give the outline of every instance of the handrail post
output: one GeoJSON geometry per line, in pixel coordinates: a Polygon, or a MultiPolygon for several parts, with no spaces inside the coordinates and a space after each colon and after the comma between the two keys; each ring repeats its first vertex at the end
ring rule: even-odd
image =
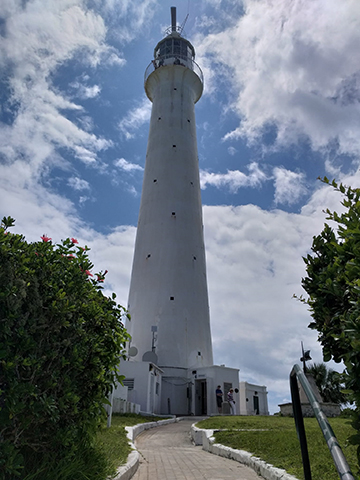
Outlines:
{"type": "Polygon", "coordinates": [[[303,465],[304,477],[305,480],[312,480],[308,451],[306,435],[300,399],[296,374],[293,369],[290,375],[290,384],[292,403],[296,429],[300,444],[301,453],[303,465]]]}
{"type": "Polygon", "coordinates": [[[290,384],[295,422],[300,442],[303,461],[305,480],[311,479],[311,472],[310,477],[306,477],[305,468],[306,461],[309,463],[306,439],[300,400],[297,382],[298,379],[308,399],[325,439],[333,459],[340,478],[342,480],[355,480],[347,461],[337,440],[331,426],[316,399],[310,384],[300,366],[295,364],[290,374],[290,384]],[[305,461],[303,454],[303,447],[301,442],[300,435],[304,435],[306,448],[305,461]],[[303,429],[302,433],[299,432],[303,429]]]}

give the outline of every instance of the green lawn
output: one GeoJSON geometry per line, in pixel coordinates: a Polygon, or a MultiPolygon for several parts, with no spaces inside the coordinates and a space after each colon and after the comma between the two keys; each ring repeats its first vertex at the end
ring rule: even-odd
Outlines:
{"type": "Polygon", "coordinates": [[[126,435],[125,426],[133,426],[142,423],[146,423],[159,420],[164,420],[164,418],[156,417],[145,417],[135,414],[114,414],[112,417],[111,427],[109,429],[104,425],[99,432],[98,436],[98,440],[101,447],[105,452],[111,466],[111,474],[114,474],[117,468],[118,467],[126,462],[128,456],[131,451],[126,435]]]}
{"type": "MultiPolygon", "coordinates": [[[[247,451],[278,468],[282,468],[300,480],[304,479],[301,460],[300,445],[298,441],[293,418],[273,416],[237,416],[235,417],[212,417],[197,424],[198,428],[221,429],[229,429],[225,431],[220,431],[215,433],[216,442],[233,448],[247,451]],[[238,429],[259,429],[251,431],[234,431],[238,429]]],[[[312,480],[338,480],[339,478],[327,445],[315,418],[304,418],[312,476],[312,480]]],[[[347,419],[335,418],[329,420],[355,477],[358,469],[357,464],[356,447],[347,444],[346,440],[349,435],[355,433],[347,419]]]]}

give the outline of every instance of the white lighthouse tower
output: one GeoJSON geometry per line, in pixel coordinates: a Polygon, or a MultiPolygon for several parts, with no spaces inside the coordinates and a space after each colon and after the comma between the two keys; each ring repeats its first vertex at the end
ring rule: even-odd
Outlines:
{"type": "Polygon", "coordinates": [[[128,385],[137,392],[137,398],[132,399],[141,403],[143,395],[147,395],[147,410],[157,410],[161,413],[187,414],[207,412],[207,387],[208,367],[213,365],[202,214],[194,105],[200,99],[203,89],[203,77],[201,69],[195,62],[195,50],[189,41],[182,37],[181,31],[176,24],[176,8],[171,7],[172,24],[165,37],[155,47],[153,60],[145,72],[145,91],[152,104],[152,109],[142,193],[129,295],[128,307],[131,318],[127,323],[126,327],[132,338],[129,350],[129,360],[124,372],[128,379],[130,369],[134,372],[136,362],[143,373],[149,371],[156,377],[144,394],[140,394],[141,388],[136,389],[136,381],[140,374],[135,372],[128,385]]]}

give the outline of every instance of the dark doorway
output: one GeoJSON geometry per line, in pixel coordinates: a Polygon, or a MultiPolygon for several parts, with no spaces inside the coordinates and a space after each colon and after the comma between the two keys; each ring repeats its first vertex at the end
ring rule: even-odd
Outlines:
{"type": "Polygon", "coordinates": [[[195,415],[207,415],[207,381],[205,380],[196,380],[195,383],[195,415]]]}
{"type": "Polygon", "coordinates": [[[259,415],[259,397],[257,396],[253,396],[253,402],[254,410],[256,415],[259,415]]]}

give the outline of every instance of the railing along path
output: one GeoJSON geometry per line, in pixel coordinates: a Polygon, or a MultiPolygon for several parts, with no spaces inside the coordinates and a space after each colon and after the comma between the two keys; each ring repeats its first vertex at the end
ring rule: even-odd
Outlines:
{"type": "Polygon", "coordinates": [[[302,411],[298,386],[299,381],[307,397],[324,436],[333,459],[339,475],[340,479],[345,480],[355,480],[347,461],[337,440],[332,428],[323,412],[303,371],[299,365],[294,365],[290,375],[290,384],[294,416],[296,428],[300,444],[305,480],[311,480],[311,471],[302,411]]]}

